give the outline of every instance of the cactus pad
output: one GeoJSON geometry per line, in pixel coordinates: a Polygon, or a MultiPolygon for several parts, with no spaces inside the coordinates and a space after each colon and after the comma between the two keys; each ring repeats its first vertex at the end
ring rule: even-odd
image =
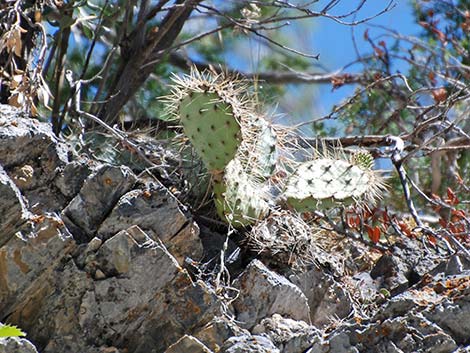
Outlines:
{"type": "Polygon", "coordinates": [[[213,189],[217,211],[220,217],[228,223],[235,227],[245,226],[253,223],[264,217],[269,211],[269,205],[266,199],[265,191],[262,185],[253,181],[248,173],[246,173],[238,159],[233,159],[227,166],[223,182],[213,182],[213,189]]]}
{"type": "Polygon", "coordinates": [[[374,171],[364,169],[345,160],[325,158],[315,159],[301,164],[287,182],[286,188],[283,197],[289,206],[300,212],[318,209],[324,209],[336,206],[339,204],[346,205],[362,200],[373,201],[384,184],[374,171]]]}
{"type": "Polygon", "coordinates": [[[179,107],[179,112],[180,120],[186,135],[192,144],[194,148],[205,164],[208,170],[223,170],[229,161],[233,159],[237,150],[241,140],[239,123],[234,117],[231,105],[220,100],[220,97],[216,93],[192,92],[181,100],[179,107]]]}

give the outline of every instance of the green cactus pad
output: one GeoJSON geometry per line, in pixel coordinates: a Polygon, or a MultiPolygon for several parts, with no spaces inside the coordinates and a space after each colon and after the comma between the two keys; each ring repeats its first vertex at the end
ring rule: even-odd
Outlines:
{"type": "Polygon", "coordinates": [[[231,105],[222,101],[216,93],[192,92],[181,100],[179,106],[179,112],[180,120],[186,135],[189,139],[196,151],[201,157],[206,166],[209,171],[218,170],[223,170],[229,161],[233,159],[241,141],[240,132],[240,126],[233,114],[231,105]]]}
{"type": "Polygon", "coordinates": [[[255,176],[263,180],[269,178],[272,174],[275,168],[277,157],[277,145],[278,141],[276,132],[264,119],[260,118],[257,122],[256,134],[253,143],[252,141],[253,149],[252,153],[248,153],[247,163],[246,164],[249,171],[255,176]]]}
{"type": "Polygon", "coordinates": [[[233,159],[227,166],[223,182],[214,182],[213,187],[215,203],[219,217],[228,223],[235,227],[242,227],[256,222],[264,217],[269,211],[269,206],[266,200],[264,189],[261,185],[253,181],[248,173],[246,173],[238,159],[233,159]]]}
{"type": "Polygon", "coordinates": [[[346,161],[326,158],[309,161],[301,164],[287,182],[283,198],[289,206],[299,212],[311,210],[331,208],[340,204],[345,205],[351,204],[361,199],[365,199],[372,200],[383,185],[373,171],[363,169],[346,161]]]}

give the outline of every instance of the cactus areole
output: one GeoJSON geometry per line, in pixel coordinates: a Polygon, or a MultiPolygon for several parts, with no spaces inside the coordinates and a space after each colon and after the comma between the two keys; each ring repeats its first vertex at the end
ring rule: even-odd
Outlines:
{"type": "Polygon", "coordinates": [[[223,170],[230,160],[234,158],[241,140],[240,135],[240,125],[234,116],[231,105],[221,100],[217,94],[205,92],[192,92],[181,100],[179,107],[180,120],[186,135],[196,151],[203,161],[209,171],[219,170],[223,170]]]}

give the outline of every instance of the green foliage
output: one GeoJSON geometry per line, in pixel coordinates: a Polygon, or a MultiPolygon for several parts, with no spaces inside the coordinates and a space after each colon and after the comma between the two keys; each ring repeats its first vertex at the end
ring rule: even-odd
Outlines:
{"type": "Polygon", "coordinates": [[[20,329],[15,326],[9,325],[8,324],[6,325],[0,324],[0,338],[15,337],[22,337],[27,335],[20,329]]]}

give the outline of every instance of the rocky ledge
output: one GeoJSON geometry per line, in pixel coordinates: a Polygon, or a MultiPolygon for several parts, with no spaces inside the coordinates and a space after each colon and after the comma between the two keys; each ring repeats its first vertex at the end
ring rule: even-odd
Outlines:
{"type": "MultiPolygon", "coordinates": [[[[290,271],[274,265],[264,257],[248,256],[232,241],[225,242],[225,236],[196,223],[188,211],[159,179],[150,173],[135,174],[129,167],[102,163],[74,155],[68,145],[54,136],[49,125],[24,116],[10,106],[0,106],[0,322],[17,325],[28,334],[25,338],[0,338],[0,353],[61,353],[65,352],[84,353],[281,352],[285,353],[372,352],[470,352],[470,262],[462,256],[423,256],[418,244],[406,239],[391,252],[378,254],[371,268],[339,273],[327,255],[325,261],[313,261],[301,271],[290,271]],[[217,262],[225,245],[224,267],[209,265],[217,262]]],[[[348,253],[355,249],[350,241],[348,253]]]]}

